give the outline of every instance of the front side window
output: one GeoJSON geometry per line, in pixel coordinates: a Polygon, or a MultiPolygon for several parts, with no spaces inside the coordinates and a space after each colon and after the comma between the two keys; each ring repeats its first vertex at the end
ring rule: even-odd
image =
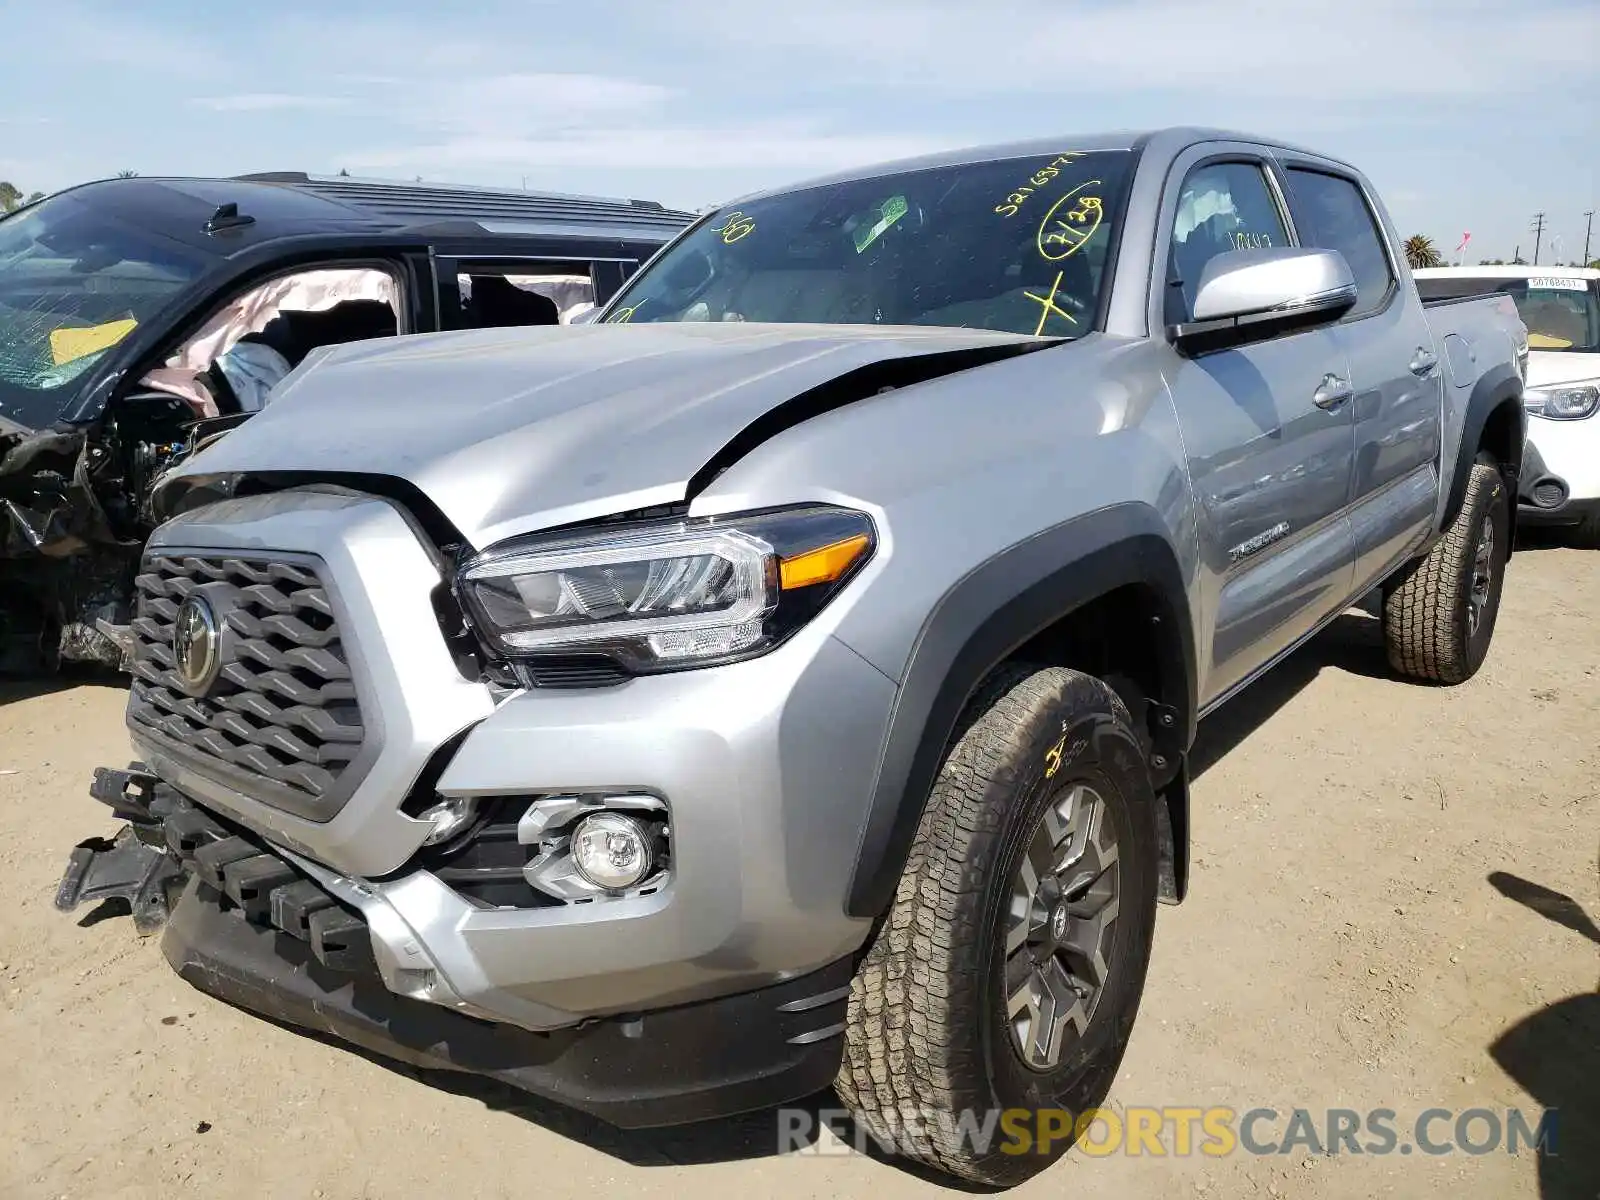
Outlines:
{"type": "Polygon", "coordinates": [[[398,281],[388,270],[366,266],[326,266],[275,278],[222,305],[161,364],[145,372],[142,385],[174,394],[189,402],[201,416],[260,410],[272,388],[315,349],[323,346],[395,335],[400,330],[398,281]]]}
{"type": "Polygon", "coordinates": [[[1291,201],[1302,245],[1338,251],[1345,259],[1357,283],[1357,300],[1349,315],[1353,318],[1373,313],[1385,305],[1396,284],[1379,226],[1360,189],[1350,179],[1304,168],[1290,168],[1291,201]]]}
{"type": "Polygon", "coordinates": [[[1092,329],[1133,161],[1130,151],[1064,152],[891,174],[772,195],[714,213],[629,282],[599,319],[609,322],[726,321],[953,326],[1064,338],[1078,337],[1092,329]]]}
{"type": "Polygon", "coordinates": [[[143,230],[68,194],[47,199],[0,221],[0,415],[34,428],[52,422],[65,405],[70,386],[138,327],[149,320],[203,273],[210,263],[202,253],[143,230]]]}
{"type": "Polygon", "coordinates": [[[1284,247],[1290,243],[1282,215],[1259,164],[1221,161],[1192,169],[1180,188],[1169,254],[1168,323],[1179,324],[1192,318],[1195,296],[1206,264],[1217,255],[1230,251],[1284,247]]]}

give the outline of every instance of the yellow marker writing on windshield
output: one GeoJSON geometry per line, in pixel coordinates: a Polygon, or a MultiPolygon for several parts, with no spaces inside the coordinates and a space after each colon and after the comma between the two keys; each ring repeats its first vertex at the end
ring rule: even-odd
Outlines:
{"type": "Polygon", "coordinates": [[[1064,276],[1064,271],[1058,271],[1048,295],[1042,296],[1029,292],[1024,292],[1024,296],[1028,299],[1041,304],[1042,310],[1034,336],[1042,335],[1045,325],[1052,314],[1062,317],[1073,325],[1077,325],[1077,320],[1056,304],[1058,290],[1064,276]]]}
{"type": "Polygon", "coordinates": [[[1036,243],[1039,254],[1048,261],[1056,262],[1069,257],[1087,243],[1099,227],[1103,216],[1102,200],[1096,195],[1079,196],[1085,189],[1099,185],[1101,181],[1091,180],[1077,186],[1057,200],[1046,213],[1039,227],[1036,243]]]}
{"type": "Polygon", "coordinates": [[[722,226],[711,231],[721,236],[724,245],[732,245],[754,231],[755,225],[753,219],[738,211],[729,213],[722,226]]]}
{"type": "Polygon", "coordinates": [[[1052,162],[1046,165],[1029,177],[1026,182],[1007,195],[1004,201],[995,207],[994,211],[1006,217],[1017,215],[1021,207],[1035,190],[1046,185],[1060,174],[1061,169],[1082,156],[1082,152],[1069,152],[1059,156],[1052,162]]]}

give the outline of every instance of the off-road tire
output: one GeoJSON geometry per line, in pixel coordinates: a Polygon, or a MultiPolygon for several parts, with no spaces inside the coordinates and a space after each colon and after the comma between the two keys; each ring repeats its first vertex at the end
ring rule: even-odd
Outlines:
{"type": "Polygon", "coordinates": [[[1158,861],[1156,799],[1128,711],[1116,693],[1099,679],[1061,668],[1009,666],[996,671],[970,703],[931,792],[891,909],[853,980],[838,1093],[859,1124],[882,1145],[933,1170],[988,1185],[1015,1185],[1066,1153],[1071,1139],[1055,1141],[1046,1153],[1018,1143],[998,1121],[988,1120],[994,1137],[987,1148],[962,1135],[957,1124],[965,1113],[980,1128],[991,1114],[1018,1109],[1065,1109],[1068,1121],[1102,1103],[1118,1068],[1134,1021],[1149,961],[1157,895],[1158,861]],[[1119,910],[1109,938],[1105,986],[1086,1028],[1051,1071],[1026,1066],[1005,1011],[1005,928],[1013,876],[1046,810],[1075,782],[1098,790],[1117,839],[1119,910]]]}
{"type": "Polygon", "coordinates": [[[1408,678],[1453,685],[1467,681],[1477,672],[1486,657],[1496,623],[1511,532],[1512,515],[1508,491],[1496,463],[1481,455],[1470,473],[1461,509],[1445,534],[1422,560],[1412,565],[1399,582],[1385,589],[1382,620],[1388,660],[1393,670],[1408,678]],[[1493,535],[1489,591],[1475,632],[1471,627],[1470,612],[1477,550],[1486,522],[1493,535]]]}

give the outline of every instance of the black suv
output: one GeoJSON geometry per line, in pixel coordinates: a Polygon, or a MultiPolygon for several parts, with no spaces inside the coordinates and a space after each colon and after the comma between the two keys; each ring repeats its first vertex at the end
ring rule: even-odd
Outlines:
{"type": "Polygon", "coordinates": [[[50,672],[62,659],[121,664],[135,564],[149,528],[151,491],[163,472],[258,409],[275,382],[326,345],[457,327],[562,324],[610,298],[634,270],[694,219],[653,202],[274,173],[227,179],[118,178],[72,188],[0,219],[0,672],[50,672]]]}

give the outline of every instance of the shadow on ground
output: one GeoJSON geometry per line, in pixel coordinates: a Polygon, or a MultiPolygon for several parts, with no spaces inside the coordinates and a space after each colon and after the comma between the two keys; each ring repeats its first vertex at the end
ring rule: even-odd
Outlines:
{"type": "MultiPolygon", "coordinates": [[[[1550,1139],[1538,1149],[1538,1176],[1542,1200],[1593,1200],[1600,1195],[1600,1056],[1600,986],[1595,992],[1576,995],[1546,1006],[1504,1032],[1488,1048],[1491,1058],[1545,1110],[1543,1130],[1550,1139]]],[[[1600,928],[1574,898],[1505,872],[1493,872],[1487,880],[1498,892],[1572,932],[1581,954],[1580,938],[1600,946],[1600,928]]]]}
{"type": "MultiPolygon", "coordinates": [[[[1344,612],[1320,634],[1201,722],[1189,757],[1191,778],[1198,778],[1248,738],[1327,669],[1378,679],[1397,679],[1387,664],[1381,621],[1369,608],[1344,612]]],[[[1407,686],[1431,686],[1407,681],[1407,686]]]]}
{"type": "Polygon", "coordinates": [[[11,703],[29,700],[86,686],[97,686],[123,689],[127,688],[128,676],[103,668],[84,667],[64,669],[59,673],[34,677],[0,674],[0,708],[11,703]]]}

